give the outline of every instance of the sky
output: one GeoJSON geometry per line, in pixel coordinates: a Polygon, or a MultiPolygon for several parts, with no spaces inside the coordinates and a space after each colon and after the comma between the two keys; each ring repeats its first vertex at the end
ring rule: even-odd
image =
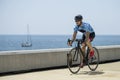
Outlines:
{"type": "Polygon", "coordinates": [[[26,34],[27,30],[27,24],[29,24],[29,26],[30,34],[44,35],[65,35],[72,34],[74,26],[75,26],[74,17],[75,16],[79,14],[83,15],[83,21],[90,24],[94,29],[97,35],[120,35],[120,0],[0,0],[0,34],[26,34]]]}

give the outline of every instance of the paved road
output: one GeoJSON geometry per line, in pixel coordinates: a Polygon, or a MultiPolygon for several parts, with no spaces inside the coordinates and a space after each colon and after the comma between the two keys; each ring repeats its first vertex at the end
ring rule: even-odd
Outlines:
{"type": "Polygon", "coordinates": [[[120,80],[120,61],[118,62],[104,64],[100,64],[97,70],[95,71],[94,72],[89,70],[87,66],[82,69],[81,70],[78,74],[71,74],[67,68],[65,69],[58,69],[54,70],[42,71],[27,73],[12,75],[4,76],[0,76],[0,80],[120,80]]]}

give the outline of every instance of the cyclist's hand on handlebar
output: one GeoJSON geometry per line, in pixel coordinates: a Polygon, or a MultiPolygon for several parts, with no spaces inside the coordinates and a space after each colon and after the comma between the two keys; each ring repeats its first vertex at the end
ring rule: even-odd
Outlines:
{"type": "Polygon", "coordinates": [[[72,41],[70,41],[69,43],[68,41],[68,46],[72,46],[72,41]]]}
{"type": "Polygon", "coordinates": [[[69,39],[68,40],[68,44],[67,42],[68,46],[72,46],[73,41],[69,39]]]}

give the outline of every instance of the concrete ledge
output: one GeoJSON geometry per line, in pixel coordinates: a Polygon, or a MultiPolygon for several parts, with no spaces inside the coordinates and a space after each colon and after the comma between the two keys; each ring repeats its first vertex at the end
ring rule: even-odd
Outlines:
{"type": "MultiPolygon", "coordinates": [[[[63,48],[59,49],[50,49],[34,50],[30,50],[14,51],[1,51],[0,54],[0,73],[9,72],[17,71],[26,70],[37,69],[46,68],[55,67],[62,66],[66,66],[67,64],[67,55],[66,55],[68,51],[70,51],[71,48],[63,48]]],[[[120,59],[120,45],[116,45],[114,46],[97,46],[98,49],[100,54],[100,61],[107,61],[116,60],[120,59]]]]}

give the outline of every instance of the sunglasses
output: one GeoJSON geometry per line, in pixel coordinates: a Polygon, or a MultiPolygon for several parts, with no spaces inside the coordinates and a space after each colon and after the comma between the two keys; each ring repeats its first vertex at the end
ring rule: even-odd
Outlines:
{"type": "Polygon", "coordinates": [[[81,20],[75,20],[75,22],[79,22],[80,21],[81,23],[81,20]]]}

